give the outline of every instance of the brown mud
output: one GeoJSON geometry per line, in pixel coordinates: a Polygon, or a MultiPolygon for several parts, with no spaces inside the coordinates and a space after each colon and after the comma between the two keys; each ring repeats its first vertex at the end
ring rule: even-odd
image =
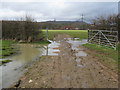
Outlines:
{"type": "Polygon", "coordinates": [[[19,87],[18,85],[18,88],[118,88],[118,76],[116,71],[113,70],[115,69],[111,69],[104,64],[99,61],[98,58],[92,55],[93,52],[81,46],[77,48],[80,48],[80,50],[76,51],[77,50],[72,50],[71,45],[71,44],[67,42],[64,38],[69,38],[69,36],[67,35],[59,35],[53,40],[58,41],[60,41],[60,45],[58,49],[61,51],[57,53],[60,55],[56,56],[44,56],[38,61],[30,67],[23,77],[19,80],[21,80],[19,87]],[[83,52],[87,54],[87,55],[80,56],[75,53],[81,53],[83,52]]]}

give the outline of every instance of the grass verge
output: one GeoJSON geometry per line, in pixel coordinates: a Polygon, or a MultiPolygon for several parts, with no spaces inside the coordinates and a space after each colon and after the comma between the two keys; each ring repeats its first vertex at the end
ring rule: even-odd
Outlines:
{"type": "Polygon", "coordinates": [[[0,60],[0,65],[3,65],[7,63],[12,62],[12,60],[2,60],[1,62],[0,60]]]}
{"type": "MultiPolygon", "coordinates": [[[[88,35],[88,30],[48,30],[48,38],[51,40],[53,40],[54,37],[59,34],[66,34],[71,36],[72,37],[76,37],[82,39],[87,39],[88,35]]],[[[46,34],[46,30],[41,30],[45,33],[43,34],[46,34]]]]}
{"type": "Polygon", "coordinates": [[[112,58],[113,60],[118,61],[118,50],[115,50],[111,48],[103,46],[101,46],[94,44],[87,44],[89,43],[82,45],[84,46],[95,51],[99,53],[98,56],[100,55],[104,55],[106,57],[112,58]]]}
{"type": "MultiPolygon", "coordinates": [[[[14,49],[12,45],[16,43],[16,42],[9,40],[0,40],[0,58],[4,58],[11,55],[16,53],[17,51],[17,49],[15,47],[14,49]]],[[[36,42],[32,42],[31,44],[38,44],[43,45],[47,45],[51,42],[45,41],[40,41],[36,42]]]]}
{"type": "Polygon", "coordinates": [[[16,52],[15,48],[13,48],[12,44],[16,43],[15,42],[10,40],[0,40],[0,48],[1,46],[0,51],[0,58],[5,58],[3,57],[9,56],[15,53],[16,52]]]}
{"type": "Polygon", "coordinates": [[[120,70],[118,65],[119,65],[120,62],[118,58],[119,57],[118,50],[120,48],[119,44],[117,50],[115,50],[111,48],[105,46],[101,46],[94,44],[87,44],[89,43],[82,45],[84,46],[90,50],[90,51],[94,53],[89,53],[91,54],[96,57],[97,57],[99,61],[111,69],[115,70],[116,71],[120,70]]]}
{"type": "Polygon", "coordinates": [[[96,57],[97,57],[100,62],[104,64],[108,67],[115,70],[115,71],[119,70],[118,67],[118,62],[119,64],[118,59],[118,47],[117,50],[115,50],[111,48],[103,46],[101,46],[94,44],[87,44],[89,43],[82,45],[84,46],[89,49],[89,50],[93,52],[94,53],[89,53],[91,54],[96,57]]]}

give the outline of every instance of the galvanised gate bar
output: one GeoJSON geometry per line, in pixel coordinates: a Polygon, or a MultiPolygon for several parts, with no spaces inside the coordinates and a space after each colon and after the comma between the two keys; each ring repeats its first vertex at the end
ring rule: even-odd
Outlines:
{"type": "Polygon", "coordinates": [[[88,30],[88,43],[97,44],[99,45],[111,47],[115,49],[116,51],[116,47],[118,43],[118,31],[106,30],[88,30]]]}

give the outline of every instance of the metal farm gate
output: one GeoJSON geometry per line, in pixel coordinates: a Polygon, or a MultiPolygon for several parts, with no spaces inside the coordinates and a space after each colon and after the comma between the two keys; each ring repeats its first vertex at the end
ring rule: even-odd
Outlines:
{"type": "Polygon", "coordinates": [[[106,46],[112,47],[112,48],[116,49],[116,48],[118,41],[118,31],[102,30],[88,30],[88,43],[96,44],[106,46]]]}

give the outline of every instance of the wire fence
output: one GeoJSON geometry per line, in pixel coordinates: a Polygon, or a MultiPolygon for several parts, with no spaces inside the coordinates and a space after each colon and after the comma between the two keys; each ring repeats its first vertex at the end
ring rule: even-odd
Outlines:
{"type": "Polygon", "coordinates": [[[115,51],[118,43],[118,31],[102,30],[88,30],[88,42],[94,44],[98,44],[99,45],[111,47],[115,49],[115,51]]]}

